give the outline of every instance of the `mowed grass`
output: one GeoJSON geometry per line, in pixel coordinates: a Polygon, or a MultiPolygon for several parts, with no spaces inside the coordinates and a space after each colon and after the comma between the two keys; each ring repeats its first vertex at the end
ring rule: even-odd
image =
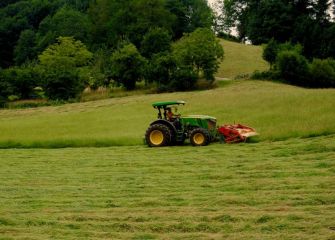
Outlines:
{"type": "Polygon", "coordinates": [[[262,59],[263,48],[261,46],[247,45],[242,44],[225,40],[221,40],[223,47],[225,52],[224,59],[221,63],[218,73],[217,72],[216,77],[233,79],[236,77],[242,77],[246,75],[250,75],[257,70],[260,71],[264,71],[269,69],[268,63],[262,59]]]}
{"type": "Polygon", "coordinates": [[[214,144],[207,147],[195,148],[190,146],[154,149],[142,146],[99,148],[36,149],[14,149],[0,150],[0,239],[7,239],[335,239],[335,194],[334,190],[335,174],[335,135],[319,137],[306,139],[292,139],[284,141],[234,145],[214,144]]]}
{"type": "Polygon", "coordinates": [[[205,114],[217,117],[218,124],[233,123],[242,123],[256,128],[260,135],[256,140],[261,141],[267,141],[282,140],[297,137],[307,137],[331,134],[335,133],[335,89],[305,89],[276,83],[259,81],[242,81],[229,84],[225,87],[206,91],[125,97],[82,103],[69,104],[61,106],[16,110],[0,110],[0,147],[4,148],[17,147],[80,147],[139,145],[143,144],[143,136],[150,122],[157,118],[157,111],[150,106],[154,101],[174,100],[184,100],[188,103],[180,110],[183,115],[192,114],[205,114]]]}

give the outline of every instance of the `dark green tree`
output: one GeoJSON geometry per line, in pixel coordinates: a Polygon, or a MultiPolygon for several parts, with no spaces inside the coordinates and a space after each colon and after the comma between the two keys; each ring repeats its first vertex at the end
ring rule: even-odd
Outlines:
{"type": "Polygon", "coordinates": [[[272,38],[266,46],[263,51],[263,59],[270,63],[270,70],[272,69],[274,64],[275,64],[277,55],[279,50],[279,47],[277,42],[272,38]]]}
{"type": "Polygon", "coordinates": [[[30,61],[36,58],[37,54],[35,47],[36,47],[36,35],[34,31],[29,29],[22,31],[19,39],[14,51],[15,58],[14,58],[16,65],[20,65],[27,61],[30,61]]]}
{"type": "Polygon", "coordinates": [[[144,35],[141,45],[140,51],[143,56],[147,58],[153,57],[151,56],[160,52],[169,52],[171,49],[171,37],[168,31],[162,28],[153,28],[148,31],[146,35],[144,35]]]}
{"type": "Polygon", "coordinates": [[[148,82],[156,82],[158,86],[159,89],[164,90],[170,90],[169,86],[173,80],[174,75],[177,68],[176,60],[174,59],[173,55],[172,55],[168,53],[158,53],[160,54],[155,54],[150,61],[147,67],[146,76],[148,82]]]}
{"type": "Polygon", "coordinates": [[[206,0],[166,0],[166,6],[169,11],[175,16],[176,20],[173,24],[174,39],[178,39],[182,37],[184,33],[189,33],[193,31],[198,28],[209,28],[213,25],[214,15],[206,0]]]}
{"type": "Polygon", "coordinates": [[[91,24],[88,16],[76,10],[66,6],[58,10],[55,15],[46,17],[41,23],[39,29],[37,38],[38,44],[38,50],[42,51],[48,46],[56,42],[56,38],[60,36],[74,37],[76,39],[86,44],[91,43],[91,37],[90,32],[91,24]]]}
{"type": "Polygon", "coordinates": [[[85,45],[71,37],[59,37],[58,42],[48,47],[43,53],[39,55],[40,67],[40,71],[44,81],[43,85],[47,97],[51,99],[62,99],[66,100],[77,96],[81,93],[85,86],[81,78],[79,78],[79,72],[81,68],[89,65],[93,55],[92,53],[88,51],[85,45]]]}
{"type": "Polygon", "coordinates": [[[192,33],[186,35],[177,42],[175,44],[173,48],[173,53],[177,61],[178,66],[192,69],[196,72],[198,76],[202,73],[205,78],[210,81],[214,81],[214,75],[219,68],[219,64],[223,57],[224,53],[223,48],[214,34],[211,29],[200,28],[192,33]]]}
{"type": "Polygon", "coordinates": [[[136,87],[136,82],[142,79],[144,72],[146,62],[144,58],[140,54],[135,45],[131,44],[126,44],[121,48],[117,50],[112,54],[111,59],[111,77],[117,82],[121,84],[128,90],[132,90],[136,87]]]}
{"type": "Polygon", "coordinates": [[[296,85],[301,85],[303,86],[307,84],[305,82],[306,80],[309,72],[308,63],[307,59],[295,51],[293,50],[285,50],[278,53],[276,65],[278,69],[280,76],[287,82],[296,85]]]}

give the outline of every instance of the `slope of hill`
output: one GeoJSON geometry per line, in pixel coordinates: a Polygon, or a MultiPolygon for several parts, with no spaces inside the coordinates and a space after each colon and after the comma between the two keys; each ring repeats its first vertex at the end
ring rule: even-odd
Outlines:
{"type": "Polygon", "coordinates": [[[268,63],[262,59],[262,54],[263,50],[261,46],[247,45],[229,41],[221,40],[221,42],[224,48],[225,54],[224,60],[222,62],[219,70],[216,76],[222,78],[228,78],[232,79],[236,77],[245,75],[250,74],[257,70],[262,71],[267,70],[269,67],[268,63]]]}
{"type": "Polygon", "coordinates": [[[187,105],[180,112],[184,114],[207,114],[217,117],[220,124],[239,122],[256,128],[260,134],[259,141],[287,139],[293,137],[306,137],[335,133],[335,123],[334,100],[335,89],[317,90],[305,89],[276,83],[259,81],[237,81],[223,88],[205,91],[124,97],[84,103],[69,104],[56,107],[45,107],[34,109],[12,110],[0,110],[0,147],[63,147],[136,145],[142,143],[144,133],[150,122],[156,118],[157,112],[151,107],[151,103],[157,101],[181,99],[186,101],[187,105]]]}

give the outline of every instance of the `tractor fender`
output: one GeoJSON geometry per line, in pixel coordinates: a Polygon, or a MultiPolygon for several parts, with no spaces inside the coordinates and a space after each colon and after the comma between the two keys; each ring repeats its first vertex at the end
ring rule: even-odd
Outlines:
{"type": "Polygon", "coordinates": [[[160,120],[157,120],[151,123],[150,126],[156,124],[162,124],[166,126],[171,130],[173,134],[176,134],[177,133],[177,129],[176,128],[173,124],[173,123],[163,119],[158,119],[160,120]]]}

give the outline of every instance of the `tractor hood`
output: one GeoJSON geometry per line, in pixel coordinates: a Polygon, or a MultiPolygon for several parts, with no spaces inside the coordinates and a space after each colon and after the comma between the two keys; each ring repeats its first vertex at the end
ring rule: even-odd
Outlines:
{"type": "Polygon", "coordinates": [[[185,116],[182,116],[183,119],[189,119],[187,118],[192,119],[200,119],[211,120],[216,122],[216,118],[211,116],[205,115],[189,115],[185,116]]]}

